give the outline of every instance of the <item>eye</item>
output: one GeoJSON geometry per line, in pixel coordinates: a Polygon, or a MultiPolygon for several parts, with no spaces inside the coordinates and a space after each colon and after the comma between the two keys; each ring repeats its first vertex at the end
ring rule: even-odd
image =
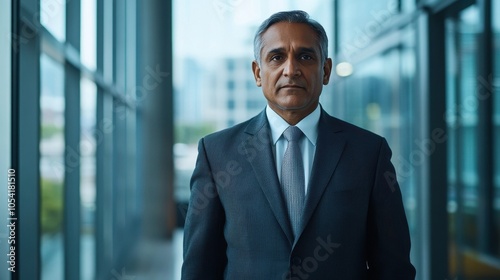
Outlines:
{"type": "Polygon", "coordinates": [[[282,56],[280,55],[275,55],[271,57],[271,61],[278,61],[282,59],[282,56]]]}
{"type": "Polygon", "coordinates": [[[300,57],[300,58],[304,60],[311,60],[314,58],[310,55],[305,54],[300,57]]]}

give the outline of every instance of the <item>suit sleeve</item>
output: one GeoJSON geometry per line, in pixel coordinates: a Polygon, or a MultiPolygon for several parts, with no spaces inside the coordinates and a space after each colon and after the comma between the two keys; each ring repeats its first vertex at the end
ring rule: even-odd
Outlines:
{"type": "Polygon", "coordinates": [[[380,148],[374,184],[370,200],[368,227],[368,259],[367,264],[369,268],[369,279],[392,279],[403,280],[415,278],[415,269],[410,261],[410,239],[408,225],[403,205],[401,192],[396,177],[395,169],[390,160],[392,153],[385,139],[383,139],[380,148]]]}
{"type": "Polygon", "coordinates": [[[227,262],[226,251],[227,245],[224,236],[224,231],[225,217],[224,210],[219,197],[205,149],[204,139],[201,139],[198,147],[198,157],[195,169],[191,179],[191,196],[187,213],[184,231],[184,260],[182,268],[182,280],[207,279],[223,279],[224,270],[227,262]]]}

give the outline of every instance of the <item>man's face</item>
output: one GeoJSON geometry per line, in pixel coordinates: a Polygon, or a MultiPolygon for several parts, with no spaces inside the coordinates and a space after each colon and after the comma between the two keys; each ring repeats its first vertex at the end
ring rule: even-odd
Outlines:
{"type": "Polygon", "coordinates": [[[305,24],[297,23],[279,22],[270,27],[262,34],[261,65],[254,61],[252,66],[257,85],[261,87],[270,107],[280,115],[292,112],[299,115],[303,118],[313,111],[317,106],[323,85],[328,84],[332,65],[331,59],[327,59],[323,65],[322,61],[319,41],[314,30],[305,24]]]}

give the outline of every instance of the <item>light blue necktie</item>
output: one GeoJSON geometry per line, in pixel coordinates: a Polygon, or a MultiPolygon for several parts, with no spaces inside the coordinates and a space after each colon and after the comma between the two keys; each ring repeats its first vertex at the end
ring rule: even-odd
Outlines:
{"type": "Polygon", "coordinates": [[[289,126],[283,133],[284,138],[288,141],[288,146],[284,154],[281,173],[281,184],[287,205],[288,213],[293,230],[295,238],[297,237],[304,205],[305,191],[305,180],[303,163],[301,150],[300,149],[300,140],[303,135],[302,131],[297,126],[289,126]]]}

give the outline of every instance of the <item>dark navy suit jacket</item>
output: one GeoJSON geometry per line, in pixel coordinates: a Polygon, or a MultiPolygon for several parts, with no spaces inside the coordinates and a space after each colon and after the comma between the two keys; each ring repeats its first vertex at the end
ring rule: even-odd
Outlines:
{"type": "Polygon", "coordinates": [[[300,236],[294,238],[277,174],[273,154],[270,128],[264,111],[254,118],[228,129],[207,136],[199,141],[199,154],[191,182],[191,197],[185,224],[184,243],[184,261],[182,269],[182,280],[199,279],[267,279],[340,279],[344,280],[371,279],[399,280],[414,279],[416,272],[409,259],[410,247],[409,231],[394,168],[390,161],[391,151],[385,139],[377,135],[330,116],[322,110],[318,126],[318,136],[315,156],[307,192],[300,236]]]}

